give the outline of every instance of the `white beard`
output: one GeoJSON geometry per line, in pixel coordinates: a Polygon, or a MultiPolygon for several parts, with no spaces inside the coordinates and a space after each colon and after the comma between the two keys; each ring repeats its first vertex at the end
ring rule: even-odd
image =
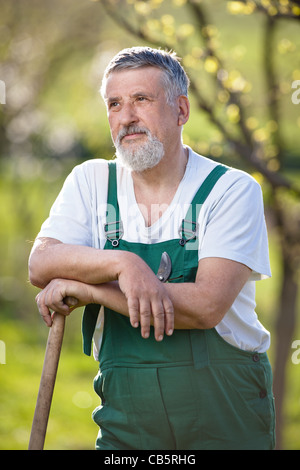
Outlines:
{"type": "Polygon", "coordinates": [[[117,160],[119,161],[121,165],[135,172],[141,172],[154,167],[159,163],[164,155],[164,148],[162,143],[157,138],[153,137],[149,130],[145,128],[141,128],[133,126],[129,126],[121,131],[117,137],[115,143],[117,160]],[[121,146],[121,138],[130,133],[145,133],[148,137],[145,143],[132,144],[136,147],[131,148],[131,144],[121,146]]]}

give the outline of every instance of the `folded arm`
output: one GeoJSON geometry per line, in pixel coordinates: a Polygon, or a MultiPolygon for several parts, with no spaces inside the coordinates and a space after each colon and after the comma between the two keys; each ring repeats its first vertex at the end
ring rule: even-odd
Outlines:
{"type": "Polygon", "coordinates": [[[36,240],[31,252],[29,259],[29,278],[31,283],[40,288],[46,287],[51,280],[58,278],[68,279],[93,284],[107,282],[118,278],[118,274],[129,261],[130,254],[126,252],[107,250],[99,250],[85,246],[66,244],[51,238],[41,238],[36,240]]]}
{"type": "Polygon", "coordinates": [[[79,299],[78,306],[93,302],[102,303],[96,294],[103,284],[118,280],[118,286],[125,302],[132,326],[136,327],[140,325],[143,337],[148,337],[150,332],[149,319],[153,318],[156,340],[162,340],[165,331],[168,334],[172,334],[174,327],[174,312],[173,305],[167,292],[163,285],[157,278],[147,264],[137,254],[119,250],[100,250],[83,246],[64,244],[54,239],[45,238],[36,241],[31,253],[29,261],[29,277],[32,284],[44,290],[37,297],[39,310],[48,326],[52,324],[50,309],[66,314],[70,313],[70,309],[64,303],[64,298],[70,296],[79,299]]]}
{"type": "MultiPolygon", "coordinates": [[[[207,258],[199,261],[198,271],[195,283],[167,283],[163,285],[173,305],[174,311],[174,329],[207,329],[215,327],[223,318],[233,303],[239,293],[249,278],[251,271],[248,267],[242,264],[231,260],[219,258],[207,258]]],[[[126,299],[117,282],[104,283],[106,284],[90,286],[90,297],[91,303],[99,303],[126,316],[130,316],[126,299]]],[[[149,318],[149,323],[153,324],[150,311],[149,318]]]]}
{"type": "Polygon", "coordinates": [[[121,251],[95,250],[91,248],[66,245],[50,239],[35,247],[30,258],[29,268],[31,282],[44,289],[37,297],[39,309],[47,324],[51,325],[50,309],[66,314],[73,310],[63,301],[68,296],[78,298],[78,306],[94,303],[102,304],[130,318],[132,326],[136,327],[140,324],[142,336],[148,337],[151,323],[155,328],[155,335],[158,340],[162,339],[164,333],[172,334],[174,328],[181,329],[207,329],[216,326],[222,319],[249,278],[251,271],[247,266],[231,260],[220,258],[208,258],[200,260],[195,283],[162,284],[146,264],[137,256],[131,253],[121,251]]]}

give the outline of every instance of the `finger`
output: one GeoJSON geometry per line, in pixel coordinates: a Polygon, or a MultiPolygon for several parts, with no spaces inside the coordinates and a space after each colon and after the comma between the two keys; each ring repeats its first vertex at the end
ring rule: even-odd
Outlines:
{"type": "Polygon", "coordinates": [[[39,295],[36,298],[36,300],[38,308],[40,314],[47,326],[51,327],[52,325],[52,321],[51,312],[49,308],[47,307],[43,301],[43,297],[39,295]]]}
{"type": "Polygon", "coordinates": [[[168,336],[172,335],[174,331],[174,308],[172,303],[170,299],[166,298],[163,302],[164,307],[165,319],[165,331],[168,336]]]}
{"type": "Polygon", "coordinates": [[[150,334],[150,324],[152,315],[151,306],[149,300],[144,299],[140,299],[140,313],[139,311],[140,317],[141,333],[142,337],[146,339],[149,338],[150,334]]]}
{"type": "Polygon", "coordinates": [[[68,296],[63,299],[64,304],[68,305],[71,308],[73,308],[77,306],[79,301],[74,297],[68,296]]]}
{"type": "Polygon", "coordinates": [[[56,312],[65,315],[69,315],[74,307],[78,304],[78,300],[73,297],[65,296],[65,291],[64,286],[61,287],[57,282],[50,290],[50,288],[45,291],[45,296],[44,303],[51,309],[56,312]]]}
{"type": "Polygon", "coordinates": [[[45,305],[50,309],[54,311],[63,315],[69,315],[71,311],[69,306],[68,305],[64,303],[62,296],[58,293],[54,292],[51,292],[46,296],[45,301],[45,305]]]}
{"type": "Polygon", "coordinates": [[[70,308],[63,302],[62,297],[59,293],[52,289],[46,289],[37,296],[38,300],[37,302],[40,313],[44,320],[47,325],[50,326],[52,325],[51,310],[61,314],[66,315],[66,316],[70,314],[70,308]]]}
{"type": "Polygon", "coordinates": [[[161,301],[157,301],[152,303],[152,313],[153,317],[154,331],[155,339],[158,341],[162,341],[164,336],[165,328],[165,314],[163,304],[161,301]]]}
{"type": "Polygon", "coordinates": [[[79,300],[74,297],[67,296],[63,298],[63,303],[69,307],[69,313],[70,313],[79,306],[79,300]]]}
{"type": "Polygon", "coordinates": [[[127,299],[128,311],[131,325],[135,328],[137,328],[139,325],[140,314],[139,313],[139,302],[137,298],[133,297],[130,297],[127,299]]]}

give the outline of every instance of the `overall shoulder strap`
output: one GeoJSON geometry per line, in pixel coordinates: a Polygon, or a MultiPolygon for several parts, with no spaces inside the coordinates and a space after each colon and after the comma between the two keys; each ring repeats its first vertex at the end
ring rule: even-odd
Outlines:
{"type": "Polygon", "coordinates": [[[230,168],[224,165],[219,164],[211,171],[199,188],[194,197],[190,205],[185,217],[182,221],[182,226],[180,231],[181,237],[180,244],[184,246],[187,241],[196,237],[197,229],[197,223],[199,214],[202,206],[204,202],[221,176],[229,170],[230,168]]]}
{"type": "Polygon", "coordinates": [[[117,195],[117,182],[116,163],[111,160],[108,164],[109,173],[107,202],[106,221],[104,228],[105,233],[106,237],[111,243],[113,247],[117,247],[119,243],[119,239],[123,236],[123,226],[121,220],[120,221],[119,207],[117,195]]]}
{"type": "MultiPolygon", "coordinates": [[[[108,179],[108,183],[107,202],[108,206],[114,206],[116,212],[119,213],[119,209],[117,195],[117,180],[116,167],[116,163],[113,161],[109,161],[108,164],[108,172],[109,170],[108,179]]],[[[110,208],[108,207],[107,212],[107,217],[111,216],[110,215],[108,210],[110,208]]]]}
{"type": "Polygon", "coordinates": [[[215,185],[216,183],[223,174],[227,172],[230,168],[224,165],[219,164],[210,172],[198,190],[193,199],[192,204],[193,205],[194,203],[199,204],[203,204],[206,199],[215,185]]]}

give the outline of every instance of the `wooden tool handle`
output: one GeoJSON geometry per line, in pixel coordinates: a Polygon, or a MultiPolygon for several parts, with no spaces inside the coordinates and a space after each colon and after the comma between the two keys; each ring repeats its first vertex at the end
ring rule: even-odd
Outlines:
{"type": "Polygon", "coordinates": [[[65,321],[65,316],[60,314],[55,313],[48,337],[43,368],[37,400],[32,426],[28,450],[43,450],[49,415],[56,377],[64,333],[65,321]]]}

